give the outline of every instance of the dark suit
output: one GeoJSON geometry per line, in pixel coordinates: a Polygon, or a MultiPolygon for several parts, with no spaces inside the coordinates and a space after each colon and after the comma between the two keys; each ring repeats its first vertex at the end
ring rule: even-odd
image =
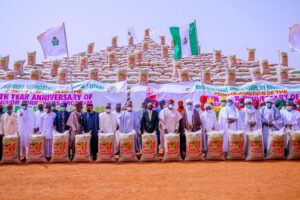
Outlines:
{"type": "Polygon", "coordinates": [[[149,117],[149,110],[145,110],[147,111],[144,111],[141,120],[140,125],[141,133],[143,134],[144,132],[153,133],[154,131],[158,132],[158,124],[159,120],[158,116],[158,112],[154,110],[152,110],[152,112],[151,121],[149,117]]]}

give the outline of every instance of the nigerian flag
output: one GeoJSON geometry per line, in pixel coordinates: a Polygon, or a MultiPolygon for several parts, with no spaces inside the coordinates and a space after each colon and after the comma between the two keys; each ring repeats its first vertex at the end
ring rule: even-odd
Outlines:
{"type": "Polygon", "coordinates": [[[197,34],[196,23],[194,22],[182,27],[170,27],[170,31],[173,39],[174,45],[174,59],[179,59],[193,55],[197,55],[199,54],[198,43],[197,34]]]}

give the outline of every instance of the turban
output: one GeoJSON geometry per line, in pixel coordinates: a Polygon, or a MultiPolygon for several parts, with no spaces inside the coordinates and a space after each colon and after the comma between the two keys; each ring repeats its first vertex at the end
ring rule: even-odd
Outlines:
{"type": "Polygon", "coordinates": [[[226,97],[221,97],[221,102],[224,101],[225,102],[226,101],[226,97]]]}
{"type": "Polygon", "coordinates": [[[298,99],[297,100],[297,104],[300,104],[300,98],[298,99]]]}
{"type": "Polygon", "coordinates": [[[187,99],[186,102],[187,103],[193,103],[191,99],[187,99]]]}
{"type": "Polygon", "coordinates": [[[232,96],[228,96],[226,99],[226,101],[230,101],[234,102],[234,97],[232,96]]]}
{"type": "Polygon", "coordinates": [[[168,100],[168,104],[174,104],[174,100],[173,99],[169,99],[171,100],[168,100]]]}
{"type": "Polygon", "coordinates": [[[265,99],[265,103],[266,102],[272,103],[272,99],[270,97],[266,97],[265,99]]]}
{"type": "Polygon", "coordinates": [[[246,98],[244,101],[245,104],[250,103],[252,103],[252,99],[250,98],[246,98]]]}
{"type": "Polygon", "coordinates": [[[165,104],[165,100],[161,100],[160,102],[159,100],[159,104],[165,104]]]}
{"type": "Polygon", "coordinates": [[[209,99],[208,98],[207,103],[210,104],[214,105],[214,103],[215,103],[213,99],[209,99]]]}
{"type": "Polygon", "coordinates": [[[210,108],[212,108],[212,105],[210,103],[206,103],[204,106],[205,109],[210,108]]]}
{"type": "Polygon", "coordinates": [[[206,103],[207,101],[207,96],[201,96],[200,99],[201,104],[202,103],[206,103]]]}

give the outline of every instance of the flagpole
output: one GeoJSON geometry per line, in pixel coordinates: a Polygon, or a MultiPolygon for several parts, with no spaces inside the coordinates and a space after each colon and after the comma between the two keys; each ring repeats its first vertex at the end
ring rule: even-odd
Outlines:
{"type": "Polygon", "coordinates": [[[194,18],[194,20],[196,31],[196,36],[198,48],[199,63],[200,67],[200,80],[202,84],[202,95],[205,95],[204,89],[203,76],[203,70],[201,62],[200,48],[199,46],[198,35],[196,21],[194,18]]]}
{"type": "MultiPolygon", "coordinates": [[[[70,70],[70,66],[69,55],[68,46],[66,34],[65,23],[63,23],[64,29],[64,33],[66,46],[67,48],[66,47],[67,52],[67,56],[68,70],[69,75],[70,73],[71,83],[71,92],[73,95],[73,80],[72,71],[70,70]]],[[[71,101],[73,99],[72,97],[71,101]]]]}

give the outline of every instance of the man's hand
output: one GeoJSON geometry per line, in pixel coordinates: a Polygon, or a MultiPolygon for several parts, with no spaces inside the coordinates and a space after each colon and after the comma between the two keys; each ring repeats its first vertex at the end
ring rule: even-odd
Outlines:
{"type": "Polygon", "coordinates": [[[166,135],[168,133],[167,129],[165,129],[164,132],[166,135]]]}
{"type": "Polygon", "coordinates": [[[39,128],[34,128],[34,133],[37,133],[39,130],[39,128]]]}
{"type": "Polygon", "coordinates": [[[175,129],[175,133],[178,134],[179,134],[179,133],[178,129],[175,129]]]}
{"type": "Polygon", "coordinates": [[[256,122],[250,122],[250,127],[254,127],[256,124],[256,122]]]}
{"type": "Polygon", "coordinates": [[[270,121],[268,124],[269,127],[272,127],[273,125],[272,121],[271,123],[270,121]]]}

